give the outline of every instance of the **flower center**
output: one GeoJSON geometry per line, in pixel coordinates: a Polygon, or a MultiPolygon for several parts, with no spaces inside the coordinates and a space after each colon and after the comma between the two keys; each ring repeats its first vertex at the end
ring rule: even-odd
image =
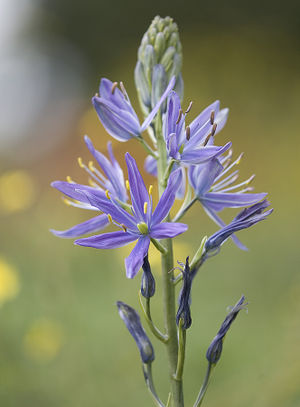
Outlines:
{"type": "Polygon", "coordinates": [[[145,222],[141,222],[137,224],[137,227],[141,234],[145,235],[148,234],[148,227],[146,223],[145,222]]]}

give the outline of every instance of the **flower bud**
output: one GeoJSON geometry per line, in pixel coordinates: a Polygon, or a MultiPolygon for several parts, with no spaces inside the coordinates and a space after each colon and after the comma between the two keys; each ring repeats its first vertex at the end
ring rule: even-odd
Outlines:
{"type": "Polygon", "coordinates": [[[153,274],[152,275],[150,264],[148,259],[148,255],[144,258],[143,267],[142,265],[143,271],[143,272],[141,284],[141,294],[146,298],[150,298],[154,295],[155,291],[155,280],[153,274]]]}
{"type": "MultiPolygon", "coordinates": [[[[183,83],[181,74],[182,58],[182,48],[179,37],[177,24],[174,23],[172,18],[168,17],[163,18],[156,16],[143,37],[138,52],[138,61],[135,70],[135,81],[141,106],[145,116],[150,111],[159,99],[164,91],[172,76],[176,77],[175,89],[181,98],[183,97],[183,83]],[[160,67],[156,68],[158,64],[160,67]]],[[[164,104],[161,108],[164,113],[166,107],[164,104]]]]}
{"type": "Polygon", "coordinates": [[[219,360],[221,356],[223,345],[224,338],[230,327],[232,323],[235,319],[240,311],[241,310],[246,308],[247,304],[244,303],[246,297],[242,296],[235,306],[233,306],[221,326],[219,331],[211,343],[207,351],[206,356],[207,360],[212,364],[216,364],[219,360]]]}
{"type": "Polygon", "coordinates": [[[192,281],[192,276],[189,265],[189,257],[187,257],[186,262],[182,271],[183,277],[183,285],[179,295],[178,304],[179,304],[177,313],[176,318],[176,322],[179,327],[180,320],[182,322],[182,329],[187,329],[191,326],[192,322],[191,314],[190,309],[192,281]]]}
{"type": "Polygon", "coordinates": [[[142,362],[146,364],[150,363],[154,360],[155,356],[153,347],[141,323],[140,318],[137,312],[132,308],[126,304],[120,301],[117,302],[118,311],[120,316],[123,320],[127,328],[134,339],[139,349],[142,362]]]}

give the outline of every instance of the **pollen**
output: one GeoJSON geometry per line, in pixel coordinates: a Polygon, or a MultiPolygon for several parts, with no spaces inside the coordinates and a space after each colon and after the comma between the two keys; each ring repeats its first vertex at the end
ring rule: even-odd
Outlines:
{"type": "Polygon", "coordinates": [[[236,162],[237,165],[240,164],[241,160],[243,157],[244,153],[241,153],[236,162]]]}
{"type": "Polygon", "coordinates": [[[89,185],[93,187],[98,187],[98,186],[90,177],[88,180],[89,185]]]}
{"type": "Polygon", "coordinates": [[[108,188],[105,192],[105,194],[107,198],[107,199],[111,199],[110,194],[109,196],[109,191],[108,188]]]}
{"type": "Polygon", "coordinates": [[[71,203],[68,199],[64,198],[63,197],[63,201],[66,205],[71,206],[71,203]]]}
{"type": "Polygon", "coordinates": [[[130,191],[130,185],[128,180],[125,181],[127,182],[125,182],[127,190],[130,191]]]}
{"type": "Polygon", "coordinates": [[[107,214],[107,217],[110,223],[112,223],[112,216],[109,214],[107,214]]]}
{"type": "Polygon", "coordinates": [[[144,202],[144,209],[143,207],[144,211],[144,214],[148,213],[147,212],[148,207],[148,203],[146,202],[144,202]]]}
{"type": "Polygon", "coordinates": [[[152,183],[149,187],[149,195],[151,195],[153,190],[153,186],[152,183]]]}
{"type": "Polygon", "coordinates": [[[93,163],[94,165],[93,161],[89,161],[88,166],[91,171],[93,171],[93,163]]]}
{"type": "Polygon", "coordinates": [[[71,177],[69,176],[66,177],[68,183],[73,183],[73,181],[71,177]]]}
{"type": "Polygon", "coordinates": [[[118,86],[118,82],[114,82],[111,89],[111,93],[114,94],[115,90],[117,87],[118,86]]]}
{"type": "Polygon", "coordinates": [[[82,168],[86,167],[84,165],[81,157],[78,157],[78,163],[81,168],[82,168]]]}

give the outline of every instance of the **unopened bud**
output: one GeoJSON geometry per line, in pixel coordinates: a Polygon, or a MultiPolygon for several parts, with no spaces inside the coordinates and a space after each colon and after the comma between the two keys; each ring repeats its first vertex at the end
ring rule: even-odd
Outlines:
{"type": "Polygon", "coordinates": [[[152,275],[150,264],[148,259],[148,255],[144,258],[143,267],[142,265],[143,271],[143,272],[141,284],[141,294],[146,298],[150,298],[154,295],[155,291],[155,280],[153,274],[152,275]]]}
{"type": "Polygon", "coordinates": [[[154,360],[155,356],[153,347],[141,323],[140,317],[136,311],[132,308],[126,304],[118,300],[117,305],[119,314],[136,343],[139,349],[142,362],[146,364],[150,363],[154,360]]]}

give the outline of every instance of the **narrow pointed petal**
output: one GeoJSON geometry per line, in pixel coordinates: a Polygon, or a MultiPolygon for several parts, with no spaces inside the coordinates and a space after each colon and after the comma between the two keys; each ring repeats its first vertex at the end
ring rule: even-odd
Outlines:
{"type": "Polygon", "coordinates": [[[80,184],[75,183],[71,183],[64,181],[55,181],[51,183],[51,186],[55,188],[67,196],[78,201],[85,203],[90,204],[90,202],[85,195],[80,192],[88,192],[92,193],[97,197],[101,199],[105,199],[105,194],[102,190],[80,184]]]}
{"type": "Polygon", "coordinates": [[[109,249],[118,248],[128,244],[136,240],[138,236],[122,231],[118,231],[116,232],[106,233],[76,240],[73,244],[99,249],[109,249]]]}
{"type": "Polygon", "coordinates": [[[134,211],[138,218],[143,221],[146,221],[146,216],[144,213],[144,205],[145,201],[149,207],[149,197],[147,189],[145,185],[142,177],[138,169],[136,162],[132,156],[128,153],[126,153],[125,158],[128,170],[128,176],[130,187],[131,200],[133,205],[134,211]]]}
{"type": "Polygon", "coordinates": [[[126,273],[127,277],[131,279],[135,277],[135,276],[143,265],[144,258],[147,254],[149,248],[150,240],[149,236],[141,236],[138,240],[138,241],[134,248],[130,254],[125,260],[126,273]]]}
{"type": "Polygon", "coordinates": [[[215,116],[219,113],[220,102],[217,100],[210,105],[199,114],[193,121],[190,125],[191,132],[192,134],[196,134],[203,125],[210,120],[211,114],[213,110],[215,112],[215,116]]]}
{"type": "Polygon", "coordinates": [[[235,208],[247,206],[252,205],[260,201],[266,197],[267,193],[226,193],[210,192],[202,196],[201,200],[204,204],[208,204],[210,207],[216,211],[220,211],[226,207],[235,208]]]}
{"type": "Polygon", "coordinates": [[[181,108],[180,98],[179,97],[175,91],[171,91],[168,97],[167,110],[165,118],[164,126],[164,130],[163,132],[165,140],[168,141],[170,135],[172,134],[176,134],[176,128],[179,124],[180,123],[176,124],[179,116],[179,112],[181,108]]]}
{"type": "Polygon", "coordinates": [[[128,112],[134,116],[136,116],[136,114],[129,101],[125,97],[118,87],[115,87],[113,93],[112,90],[113,86],[113,82],[105,78],[102,78],[100,84],[99,91],[101,98],[102,98],[112,103],[120,109],[128,111],[128,112]]]}
{"type": "Polygon", "coordinates": [[[216,157],[222,154],[231,147],[231,143],[228,143],[223,147],[212,146],[200,147],[196,149],[186,151],[185,148],[181,156],[181,160],[183,163],[193,165],[205,163],[214,157],[216,157]]]}
{"type": "Polygon", "coordinates": [[[102,214],[89,220],[74,226],[71,228],[67,230],[61,231],[50,229],[51,232],[55,235],[62,238],[75,238],[89,233],[96,232],[97,232],[105,228],[109,223],[107,216],[108,215],[102,214]]]}
{"type": "Polygon", "coordinates": [[[180,169],[172,172],[169,179],[167,186],[160,199],[154,211],[152,218],[152,225],[160,223],[168,214],[175,201],[176,192],[178,184],[181,183],[182,177],[182,173],[180,169]]]}
{"type": "Polygon", "coordinates": [[[215,123],[217,124],[216,132],[215,134],[219,133],[224,127],[226,123],[228,118],[229,110],[228,108],[224,108],[218,113],[215,119],[215,123]]]}
{"type": "Polygon", "coordinates": [[[151,238],[159,239],[172,238],[177,236],[187,231],[188,227],[187,225],[182,223],[177,223],[166,222],[155,225],[151,229],[150,234],[151,238]]]}
{"type": "Polygon", "coordinates": [[[223,167],[217,158],[212,158],[208,163],[201,165],[189,169],[189,175],[191,184],[195,190],[196,196],[200,197],[208,191],[209,191],[214,182],[215,178],[223,171],[223,167]]]}
{"type": "MultiPolygon", "coordinates": [[[[203,207],[205,211],[208,215],[216,224],[222,228],[226,226],[226,225],[218,215],[207,205],[203,205],[203,207]]],[[[237,247],[239,247],[241,250],[248,251],[248,249],[233,233],[231,236],[232,241],[233,240],[237,247]]]]}
{"type": "Polygon", "coordinates": [[[162,104],[166,99],[168,95],[173,88],[175,84],[176,80],[175,76],[173,76],[170,81],[167,88],[166,89],[159,101],[153,109],[147,118],[146,118],[141,127],[141,131],[144,131],[150,124],[154,118],[160,108],[162,104]]]}

